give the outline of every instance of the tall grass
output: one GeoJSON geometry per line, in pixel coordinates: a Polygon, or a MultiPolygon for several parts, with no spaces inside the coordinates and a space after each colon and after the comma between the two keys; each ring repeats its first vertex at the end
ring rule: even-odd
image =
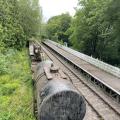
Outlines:
{"type": "Polygon", "coordinates": [[[13,50],[9,50],[3,54],[4,53],[0,53],[0,120],[34,120],[34,118],[32,112],[32,99],[33,101],[32,94],[32,84],[31,73],[29,63],[29,61],[26,48],[25,50],[24,48],[21,52],[11,49],[13,50]]]}

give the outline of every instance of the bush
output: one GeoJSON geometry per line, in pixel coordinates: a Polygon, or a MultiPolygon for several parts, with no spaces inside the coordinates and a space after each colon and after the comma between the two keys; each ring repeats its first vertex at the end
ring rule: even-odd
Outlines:
{"type": "Polygon", "coordinates": [[[29,65],[29,63],[27,55],[27,50],[25,49],[21,50],[23,51],[19,51],[12,49],[8,50],[3,54],[2,52],[0,56],[1,57],[0,62],[1,63],[0,66],[0,97],[0,120],[34,120],[34,118],[32,112],[32,99],[33,101],[32,94],[32,82],[31,73],[29,65]]]}

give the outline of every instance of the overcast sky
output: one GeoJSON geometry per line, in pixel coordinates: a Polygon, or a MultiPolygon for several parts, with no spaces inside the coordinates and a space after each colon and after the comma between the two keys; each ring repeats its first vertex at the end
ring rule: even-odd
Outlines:
{"type": "Polygon", "coordinates": [[[45,21],[49,19],[50,17],[64,13],[69,12],[71,16],[72,14],[72,17],[75,13],[74,7],[78,6],[77,5],[78,0],[40,0],[40,6],[42,7],[44,19],[45,21]]]}

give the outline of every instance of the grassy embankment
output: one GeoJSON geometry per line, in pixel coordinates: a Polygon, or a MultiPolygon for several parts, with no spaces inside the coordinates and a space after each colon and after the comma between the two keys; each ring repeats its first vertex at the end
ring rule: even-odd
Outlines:
{"type": "Polygon", "coordinates": [[[7,52],[3,54],[0,53],[0,120],[34,120],[34,118],[32,112],[32,99],[33,101],[32,94],[32,84],[31,73],[29,64],[29,60],[26,49],[25,49],[20,52],[21,51],[10,50],[7,52]]]}

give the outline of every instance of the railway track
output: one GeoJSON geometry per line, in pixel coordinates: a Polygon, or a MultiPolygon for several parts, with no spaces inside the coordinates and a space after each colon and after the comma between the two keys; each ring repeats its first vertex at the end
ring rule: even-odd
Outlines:
{"type": "Polygon", "coordinates": [[[105,92],[116,101],[119,103],[120,103],[120,94],[119,89],[120,87],[119,82],[120,84],[120,80],[117,76],[116,78],[115,76],[108,73],[103,70],[100,69],[87,62],[76,55],[76,53],[72,52],[71,54],[71,49],[64,48],[64,46],[62,46],[56,43],[51,43],[51,41],[49,42],[45,41],[44,44],[53,49],[58,54],[61,56],[62,56],[68,61],[72,63],[70,64],[74,64],[74,66],[80,70],[78,71],[80,71],[85,74],[85,75],[89,77],[89,81],[95,84],[105,92]]]}
{"type": "Polygon", "coordinates": [[[115,105],[113,108],[114,103],[112,103],[112,106],[107,102],[94,90],[87,84],[85,83],[87,82],[83,81],[81,76],[79,72],[72,66],[66,61],[59,56],[49,48],[42,45],[42,48],[46,55],[56,64],[62,68],[60,69],[64,69],[62,70],[68,75],[71,80],[71,81],[76,88],[83,94],[87,102],[87,113],[85,117],[85,120],[100,120],[98,119],[103,120],[120,120],[120,114],[119,107],[118,109],[115,105]]]}

